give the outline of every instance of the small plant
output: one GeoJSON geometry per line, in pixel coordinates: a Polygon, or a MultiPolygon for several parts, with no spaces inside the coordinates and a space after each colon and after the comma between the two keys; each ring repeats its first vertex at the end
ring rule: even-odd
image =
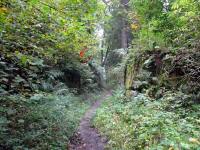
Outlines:
{"type": "Polygon", "coordinates": [[[0,115],[1,113],[0,122],[0,147],[15,149],[67,149],[69,139],[75,131],[79,123],[80,118],[88,107],[88,103],[83,102],[80,98],[76,97],[66,89],[59,89],[54,93],[50,93],[40,92],[28,98],[20,95],[12,96],[5,97],[0,99],[0,115]]]}
{"type": "MultiPolygon", "coordinates": [[[[108,149],[121,149],[126,150],[147,149],[154,150],[160,149],[165,150],[172,149],[176,150],[181,149],[186,149],[195,150],[199,148],[200,144],[199,138],[200,136],[199,119],[199,114],[197,109],[190,107],[190,111],[186,113],[184,107],[179,107],[179,110],[174,109],[170,110],[166,109],[166,105],[173,107],[174,103],[170,103],[167,99],[172,99],[171,94],[158,101],[153,101],[144,95],[140,94],[128,101],[124,101],[120,95],[118,90],[109,100],[105,101],[102,107],[98,111],[94,120],[94,125],[100,129],[101,133],[106,135],[109,139],[108,145],[108,149]]],[[[179,99],[175,97],[176,101],[179,99]]],[[[199,106],[194,106],[199,108],[199,106]]]]}

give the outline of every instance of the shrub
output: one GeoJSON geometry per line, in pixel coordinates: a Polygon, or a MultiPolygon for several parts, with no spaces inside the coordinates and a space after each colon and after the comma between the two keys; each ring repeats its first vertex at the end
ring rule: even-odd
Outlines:
{"type": "Polygon", "coordinates": [[[64,92],[60,90],[55,93],[42,93],[42,92],[35,94],[29,98],[19,95],[5,97],[0,99],[1,106],[0,107],[0,115],[1,113],[0,122],[0,147],[11,149],[32,149],[30,148],[39,149],[66,149],[68,144],[69,139],[75,131],[79,123],[79,121],[82,115],[88,107],[88,104],[84,102],[79,98],[65,90],[65,93],[61,93],[64,92]]]}
{"type": "Polygon", "coordinates": [[[193,106],[190,107],[190,111],[186,111],[185,108],[179,108],[179,112],[174,109],[174,111],[167,111],[165,106],[170,104],[165,100],[154,101],[144,95],[140,94],[132,99],[122,100],[122,96],[116,94],[112,97],[104,102],[103,106],[99,109],[96,116],[94,120],[94,124],[103,134],[107,135],[109,139],[108,146],[109,149],[121,149],[125,150],[144,149],[161,150],[176,149],[190,149],[197,150],[200,144],[199,139],[200,135],[199,120],[199,112],[198,114],[199,105],[193,106]],[[181,115],[184,113],[186,115],[181,115]]]}

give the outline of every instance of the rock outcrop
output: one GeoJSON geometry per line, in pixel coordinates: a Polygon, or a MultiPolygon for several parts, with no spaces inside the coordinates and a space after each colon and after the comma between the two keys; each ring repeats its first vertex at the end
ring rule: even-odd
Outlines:
{"type": "Polygon", "coordinates": [[[125,87],[127,96],[131,96],[132,91],[142,92],[147,94],[148,96],[156,98],[161,98],[166,91],[179,91],[188,95],[192,94],[196,98],[192,99],[197,102],[200,102],[200,97],[198,97],[200,89],[200,63],[199,61],[200,57],[200,53],[198,50],[190,51],[180,51],[175,54],[169,51],[156,50],[154,51],[150,51],[140,52],[134,53],[129,55],[129,58],[126,64],[125,73],[125,87]]]}

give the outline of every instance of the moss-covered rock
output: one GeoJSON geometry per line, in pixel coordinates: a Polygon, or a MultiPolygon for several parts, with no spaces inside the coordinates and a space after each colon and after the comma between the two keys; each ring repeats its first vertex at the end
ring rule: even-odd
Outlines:
{"type": "Polygon", "coordinates": [[[129,54],[128,60],[126,64],[125,75],[125,83],[126,95],[130,97],[131,90],[137,90],[140,92],[145,92],[149,94],[149,96],[160,98],[166,90],[170,90],[181,91],[186,94],[193,94],[197,95],[200,88],[200,78],[199,80],[200,73],[200,69],[199,71],[200,66],[199,62],[197,58],[200,54],[198,50],[190,52],[185,51],[183,52],[181,51],[176,54],[169,51],[163,50],[157,50],[153,51],[143,51],[139,52],[134,51],[129,54]],[[165,89],[164,91],[160,89],[165,89]]]}

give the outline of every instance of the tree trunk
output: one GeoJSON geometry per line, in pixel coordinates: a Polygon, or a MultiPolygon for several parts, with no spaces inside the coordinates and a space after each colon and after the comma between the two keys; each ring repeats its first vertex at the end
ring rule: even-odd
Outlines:
{"type": "Polygon", "coordinates": [[[121,47],[125,49],[128,48],[128,35],[126,29],[127,25],[126,27],[126,23],[123,19],[122,23],[123,21],[122,25],[123,23],[122,27],[123,26],[121,33],[121,47]]]}
{"type": "MultiPolygon", "coordinates": [[[[128,48],[130,40],[129,42],[130,35],[129,37],[130,33],[129,32],[129,28],[126,16],[122,17],[124,18],[120,18],[122,19],[122,23],[121,38],[121,48],[125,48],[124,49],[128,48]]],[[[124,9],[126,9],[123,11],[128,11],[128,6],[129,0],[121,0],[121,4],[123,8],[124,9]]]]}

